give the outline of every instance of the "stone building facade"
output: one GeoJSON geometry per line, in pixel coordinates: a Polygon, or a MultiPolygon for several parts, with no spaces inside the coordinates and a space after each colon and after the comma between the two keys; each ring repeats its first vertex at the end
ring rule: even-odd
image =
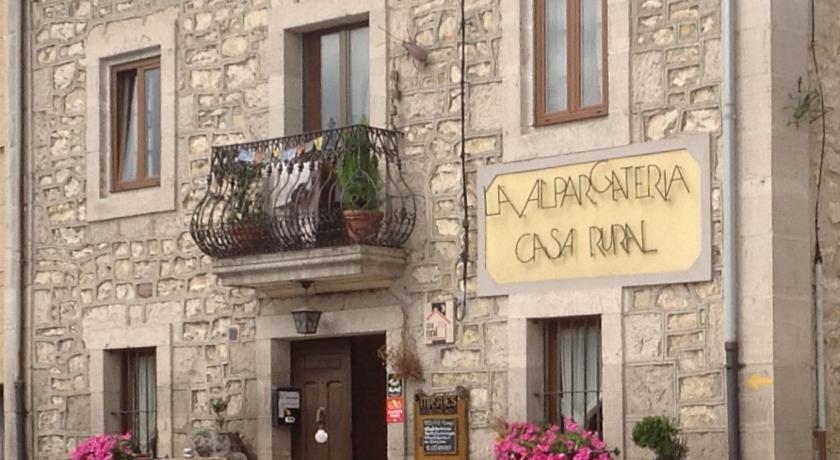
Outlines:
{"type": "MultiPolygon", "coordinates": [[[[461,299],[462,224],[460,3],[453,0],[180,0],[51,0],[27,3],[26,201],[28,229],[24,278],[26,282],[28,451],[33,459],[64,459],[80,439],[114,428],[115,369],[111,350],[151,348],[156,356],[158,454],[179,457],[197,429],[214,424],[211,400],[225,399],[227,427],[243,434],[245,443],[260,458],[291,458],[292,430],[272,426],[272,387],[289,385],[291,346],[298,339],[289,312],[304,303],[325,312],[316,339],[380,333],[389,349],[408,342],[420,357],[422,380],[405,382],[404,396],[468,388],[470,459],[492,459],[495,420],[540,419],[541,352],[539,320],[578,315],[599,315],[603,347],[604,435],[628,459],[650,458],[629,438],[634,424],[647,415],[667,415],[679,422],[693,459],[725,458],[727,443],[724,369],[721,209],[721,2],[717,0],[607,0],[608,114],[592,119],[536,128],[533,118],[533,3],[516,0],[466,0],[465,166],[470,220],[467,304],[452,344],[423,345],[424,310],[431,303],[461,299]],[[232,287],[224,281],[234,269],[201,252],[190,232],[190,219],[207,191],[212,147],[302,132],[300,38],[312,30],[360,20],[369,22],[370,124],[401,131],[400,153],[404,177],[415,195],[418,217],[397,279],[384,290],[316,293],[275,296],[253,287],[232,287]],[[710,270],[706,281],[645,286],[611,285],[482,296],[475,282],[479,257],[476,173],[487,166],[683,138],[700,135],[710,145],[710,270]],[[150,53],[160,55],[161,184],[153,190],[114,193],[109,188],[107,66],[150,53]],[[425,65],[409,56],[403,39],[427,50],[425,65]]],[[[789,459],[811,451],[814,422],[814,346],[811,277],[813,188],[821,131],[790,123],[790,95],[810,86],[808,1],[738,1],[738,237],[743,458],[789,459]]],[[[834,247],[837,135],[837,112],[829,112],[822,203],[829,389],[836,389],[836,269],[834,247]]],[[[817,47],[827,106],[836,108],[838,74],[837,0],[818,0],[817,47]]],[[[404,423],[387,424],[387,459],[415,458],[414,415],[409,403],[404,423]]],[[[829,398],[829,452],[838,453],[837,403],[829,398]]]]}

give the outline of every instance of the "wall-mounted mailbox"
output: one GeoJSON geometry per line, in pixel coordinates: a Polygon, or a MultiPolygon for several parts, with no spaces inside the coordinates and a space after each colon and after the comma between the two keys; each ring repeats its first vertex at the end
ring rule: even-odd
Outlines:
{"type": "Polygon", "coordinates": [[[274,394],[274,405],[276,409],[274,419],[274,426],[290,426],[299,423],[301,408],[301,390],[297,388],[284,387],[275,389],[274,394]]]}

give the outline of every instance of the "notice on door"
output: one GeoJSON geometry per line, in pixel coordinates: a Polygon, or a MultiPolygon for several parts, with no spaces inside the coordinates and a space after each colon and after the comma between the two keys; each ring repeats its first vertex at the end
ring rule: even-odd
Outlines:
{"type": "Polygon", "coordinates": [[[534,288],[582,287],[611,285],[627,286],[702,281],[711,278],[711,179],[708,135],[633,145],[609,150],[550,157],[527,161],[483,166],[479,171],[479,255],[478,289],[481,295],[498,295],[516,292],[533,292],[534,288]]]}
{"type": "Polygon", "coordinates": [[[427,419],[423,421],[423,448],[425,453],[430,454],[457,454],[456,438],[457,432],[457,422],[452,419],[427,419]]]}
{"type": "Polygon", "coordinates": [[[462,387],[458,387],[454,393],[440,393],[429,395],[421,393],[416,394],[414,403],[415,429],[415,459],[420,460],[466,460],[469,454],[468,437],[469,428],[468,423],[469,404],[468,391],[462,387]]]}

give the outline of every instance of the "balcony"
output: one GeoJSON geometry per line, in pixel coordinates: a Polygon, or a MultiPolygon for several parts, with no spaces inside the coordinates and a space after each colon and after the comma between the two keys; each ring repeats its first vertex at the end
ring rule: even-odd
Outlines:
{"type": "Polygon", "coordinates": [[[401,275],[407,255],[403,247],[412,233],[416,221],[415,198],[402,176],[397,132],[360,125],[348,127],[261,141],[214,147],[206,193],[193,212],[190,227],[192,236],[200,250],[214,258],[214,271],[225,285],[254,287],[280,295],[293,295],[300,291],[300,281],[313,281],[317,293],[386,287],[401,275]]]}

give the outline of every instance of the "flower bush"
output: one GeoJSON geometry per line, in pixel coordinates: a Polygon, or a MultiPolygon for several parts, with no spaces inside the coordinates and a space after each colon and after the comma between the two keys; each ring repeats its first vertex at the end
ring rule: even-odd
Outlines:
{"type": "Polygon", "coordinates": [[[519,423],[505,424],[505,430],[494,446],[495,460],[611,460],[617,451],[608,450],[605,444],[600,438],[598,433],[584,430],[569,417],[564,424],[565,431],[558,425],[546,425],[542,426],[531,423],[519,423]]]}
{"type": "Polygon", "coordinates": [[[133,446],[131,435],[127,433],[123,435],[109,434],[103,434],[90,437],[81,442],[71,453],[71,460],[132,460],[138,457],[138,454],[133,446]]]}

